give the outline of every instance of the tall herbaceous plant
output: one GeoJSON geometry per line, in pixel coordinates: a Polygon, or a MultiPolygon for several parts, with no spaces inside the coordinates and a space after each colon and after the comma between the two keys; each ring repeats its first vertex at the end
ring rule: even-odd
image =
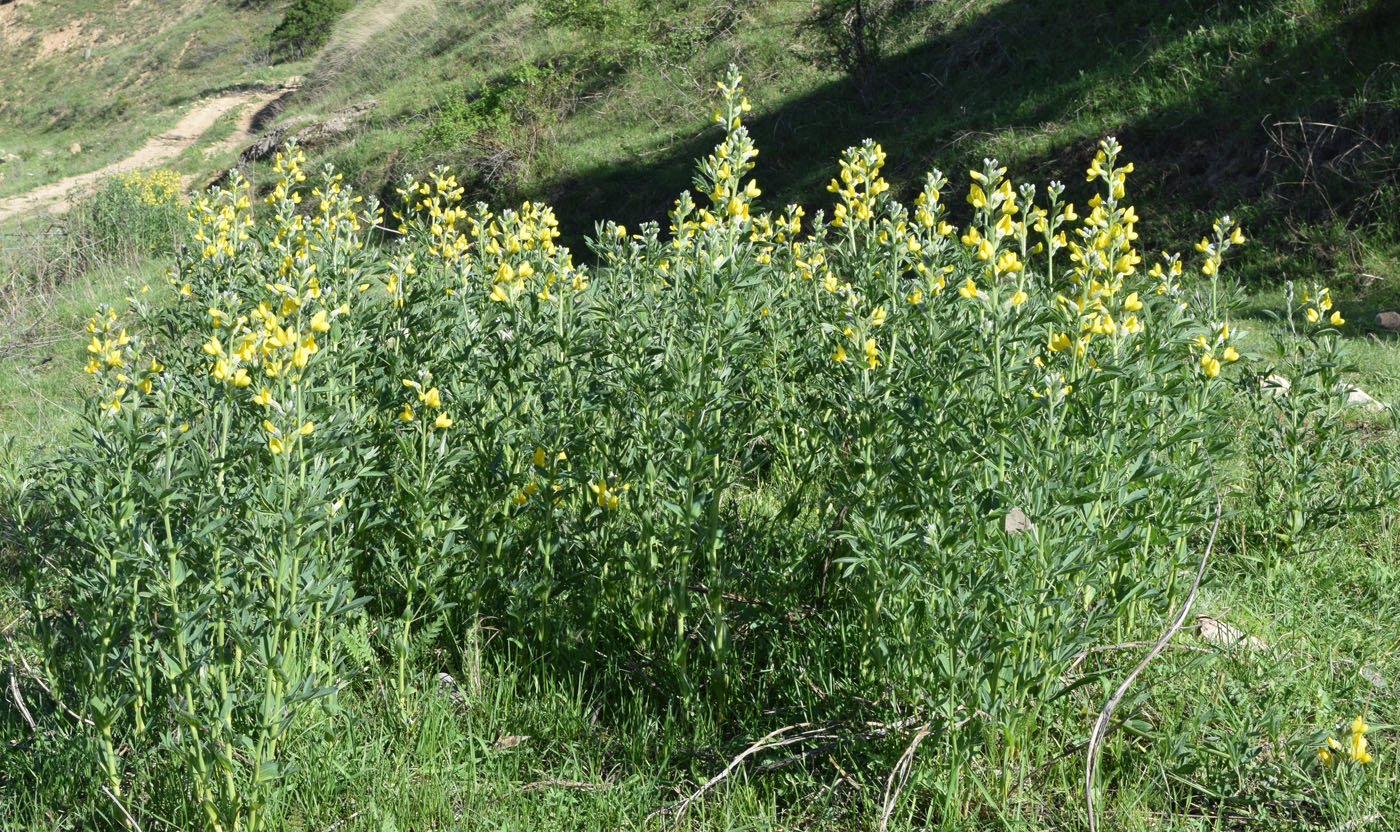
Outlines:
{"type": "MultiPolygon", "coordinates": [[[[714,117],[725,137],[697,166],[694,191],[676,199],[668,228],[597,225],[592,269],[573,262],[547,205],[469,206],[450,171],[404,182],[389,213],[349,192],[330,168],[310,175],[294,145],[277,159],[278,181],[257,211],[241,178],[192,202],[190,239],[171,270],[172,304],[100,309],[89,324],[93,395],[82,435],[28,478],[19,510],[30,535],[29,607],[53,690],[91,753],[94,777],[119,805],[166,801],[177,824],[223,830],[262,829],[292,767],[338,735],[353,617],[372,620],[381,664],[371,678],[412,732],[423,678],[413,659],[488,622],[504,647],[559,669],[593,668],[637,686],[682,720],[923,719],[940,739],[934,780],[956,806],[960,767],[990,754],[1004,790],[1026,769],[1031,738],[1084,717],[1068,693],[1071,666],[1084,648],[1141,635],[1179,598],[1214,509],[1214,469],[1227,451],[1226,380],[1238,358],[1220,259],[1244,238],[1228,217],[1214,223],[1192,280],[1181,257],[1141,254],[1120,145],[1106,138],[1085,177],[1094,196],[1077,206],[1061,184],[1015,186],[995,160],[985,160],[963,188],[933,170],[911,206],[890,196],[880,145],[868,141],[840,158],[829,209],[762,211],[740,77],[731,70],[714,117]]],[[[1331,338],[1327,320],[1308,318],[1315,338],[1331,338]]],[[[1276,496],[1306,514],[1307,494],[1276,496]]]]}

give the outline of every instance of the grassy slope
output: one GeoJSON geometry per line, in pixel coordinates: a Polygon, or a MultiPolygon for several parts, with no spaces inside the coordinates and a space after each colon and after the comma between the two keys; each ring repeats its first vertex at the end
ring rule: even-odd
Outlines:
{"type": "Polygon", "coordinates": [[[0,42],[0,108],[0,154],[18,155],[0,167],[0,196],[15,194],[71,174],[92,170],[129,155],[149,137],[174,125],[183,107],[207,95],[239,85],[278,82],[304,68],[297,64],[269,66],[265,53],[266,35],[280,18],[277,4],[252,6],[216,0],[146,0],[131,4],[73,0],[55,3],[20,1],[0,9],[7,21],[6,35],[0,42]],[[73,143],[83,148],[77,155],[69,152],[73,143]]]}
{"type": "MultiPolygon", "coordinates": [[[[1278,268],[1363,269],[1381,277],[1367,294],[1342,303],[1362,385],[1384,400],[1400,400],[1394,335],[1376,337],[1365,321],[1395,298],[1393,249],[1355,234],[1329,237],[1341,254],[1296,242],[1325,232],[1322,224],[1288,230],[1290,202],[1269,199],[1278,188],[1260,175],[1262,115],[1342,116],[1373,111],[1357,91],[1379,73],[1395,23],[1379,3],[1336,7],[1297,0],[1273,5],[1152,4],[1129,19],[1118,6],[1092,4],[1070,18],[1059,4],[973,2],[945,20],[938,5],[886,69],[889,82],[865,111],[844,79],[813,66],[809,51],[789,38],[806,5],[779,1],[752,8],[744,27],[676,66],[653,65],[596,80],[575,111],[555,127],[547,165],[512,191],[552,197],[575,235],[587,231],[595,217],[656,218],[689,177],[689,159],[713,141],[705,131],[710,79],[731,59],[749,72],[763,184],[774,205],[794,198],[819,206],[839,149],[870,133],[885,142],[898,188],[931,163],[958,172],[986,153],[1039,180],[1059,175],[1073,186],[1098,134],[1117,131],[1138,163],[1142,205],[1153,212],[1143,234],[1177,248],[1195,236],[1211,211],[1251,211],[1257,242],[1249,264],[1259,276],[1278,268]]],[[[1116,735],[1106,752],[1107,826],[1116,829],[1278,828],[1285,818],[1323,829],[1400,806],[1397,704],[1400,664],[1396,587],[1400,563],[1394,510],[1356,520],[1271,578],[1257,568],[1260,551],[1246,529],[1229,526],[1199,611],[1228,618],[1271,643],[1265,654],[1167,655],[1137,685],[1153,697],[1133,708],[1148,730],[1116,735]],[[1277,782],[1276,742],[1363,711],[1376,726],[1377,765],[1360,777],[1277,782]],[[1333,796],[1328,808],[1295,817],[1289,789],[1333,796]]],[[[744,743],[702,748],[712,737],[674,737],[643,710],[599,715],[592,707],[602,682],[535,679],[504,657],[456,707],[435,690],[430,678],[443,664],[465,679],[461,656],[425,656],[421,664],[428,710],[411,743],[383,715],[370,678],[352,706],[354,743],[327,753],[308,737],[296,802],[284,808],[286,828],[321,829],[353,815],[343,828],[584,829],[643,826],[645,816],[672,798],[671,785],[712,775],[744,743]],[[530,736],[511,749],[500,739],[530,736]]],[[[364,4],[347,18],[311,76],[312,88],[287,112],[321,112],[372,96],[383,102],[360,137],[326,152],[371,191],[434,162],[470,162],[470,147],[421,147],[416,137],[442,99],[500,76],[502,64],[566,57],[579,41],[571,32],[540,32],[527,6],[459,0],[388,19],[364,4]]],[[[72,392],[81,350],[78,329],[89,303],[121,296],[116,274],[64,291],[45,324],[74,337],[45,347],[55,359],[39,368],[7,362],[0,380],[0,433],[56,435],[64,425],[31,391],[56,400],[72,392]]],[[[845,828],[873,822],[879,796],[819,790],[836,773],[819,767],[810,773],[812,797],[778,809],[761,776],[720,790],[684,824],[706,829],[845,828]]],[[[1080,755],[1050,763],[1060,748],[1044,748],[1045,769],[1005,800],[982,801],[980,828],[1039,829],[1078,824],[1080,755]]],[[[0,827],[63,829],[74,823],[45,809],[85,801],[84,788],[28,752],[6,771],[14,813],[0,827]],[[40,782],[48,799],[42,808],[31,801],[40,782]]],[[[1259,310],[1280,306],[1277,291],[1256,293],[1245,323],[1261,348],[1274,327],[1259,310]]],[[[89,113],[85,133],[32,139],[65,148],[70,136],[102,134],[103,116],[89,113]]],[[[1104,656],[1121,673],[1138,654],[1104,656]]],[[[1392,452],[1392,440],[1381,437],[1375,452],[1392,452]]],[[[0,711],[7,737],[16,717],[0,711]]]]}

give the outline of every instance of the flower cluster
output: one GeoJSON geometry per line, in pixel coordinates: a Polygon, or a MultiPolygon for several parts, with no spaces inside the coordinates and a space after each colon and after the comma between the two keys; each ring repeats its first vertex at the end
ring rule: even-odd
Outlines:
{"type": "Polygon", "coordinates": [[[1368,750],[1368,742],[1365,736],[1370,727],[1364,720],[1363,716],[1357,715],[1350,724],[1344,740],[1339,742],[1335,737],[1328,737],[1325,745],[1317,749],[1316,753],[1318,758],[1324,766],[1330,767],[1338,757],[1344,757],[1355,763],[1364,765],[1372,762],[1374,758],[1368,750]]]}

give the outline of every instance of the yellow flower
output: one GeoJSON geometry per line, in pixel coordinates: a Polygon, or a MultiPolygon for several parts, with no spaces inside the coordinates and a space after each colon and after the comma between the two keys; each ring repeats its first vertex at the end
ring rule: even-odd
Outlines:
{"type": "Polygon", "coordinates": [[[1331,325],[1339,327],[1345,324],[1345,320],[1339,311],[1333,311],[1329,320],[1331,325]]]}
{"type": "Polygon", "coordinates": [[[273,436],[268,438],[268,447],[272,454],[277,455],[283,453],[285,449],[284,445],[280,438],[273,436]]]}
{"type": "Polygon", "coordinates": [[[314,423],[309,420],[298,429],[298,433],[303,436],[310,435],[314,432],[314,423]]]}
{"type": "Polygon", "coordinates": [[[1141,310],[1144,304],[1140,300],[1137,292],[1132,292],[1125,298],[1123,307],[1125,311],[1133,312],[1141,310]]]}
{"type": "Polygon", "coordinates": [[[1241,356],[1233,346],[1227,346],[1222,353],[1222,359],[1227,362],[1232,362],[1237,361],[1241,356]]]}
{"type": "Polygon", "coordinates": [[[438,388],[433,387],[425,392],[419,394],[419,400],[430,408],[435,409],[441,408],[441,400],[438,388]]]}
{"type": "Polygon", "coordinates": [[[1335,752],[1341,750],[1341,746],[1336,739],[1329,737],[1326,746],[1319,747],[1316,752],[1318,758],[1324,766],[1330,767],[1335,759],[1335,752]]]}
{"type": "Polygon", "coordinates": [[[314,314],[310,323],[310,328],[315,332],[326,332],[330,330],[330,324],[328,318],[328,314],[325,309],[321,309],[314,314]]]}
{"type": "Polygon", "coordinates": [[[1024,304],[1028,298],[1027,293],[1019,289],[1010,299],[1010,305],[1014,307],[1024,304]]]}
{"type": "Polygon", "coordinates": [[[978,287],[970,276],[966,278],[965,285],[959,289],[959,295],[966,299],[972,299],[978,297],[978,287]]]}
{"type": "Polygon", "coordinates": [[[887,311],[883,305],[879,305],[875,309],[872,314],[870,321],[871,326],[879,326],[884,324],[887,318],[887,311]]]}
{"type": "Polygon", "coordinates": [[[260,392],[253,397],[253,403],[263,406],[267,406],[271,404],[273,400],[270,391],[265,386],[260,388],[260,392]]]}
{"type": "Polygon", "coordinates": [[[844,349],[843,345],[838,344],[836,350],[831,357],[833,361],[840,363],[847,361],[847,355],[844,349]]]}
{"type": "Polygon", "coordinates": [[[1048,346],[1051,352],[1058,352],[1066,349],[1070,347],[1071,341],[1068,335],[1064,333],[1056,333],[1051,336],[1048,346]]]}
{"type": "Polygon", "coordinates": [[[922,303],[923,299],[923,291],[921,287],[916,287],[913,291],[907,294],[906,298],[911,305],[918,305],[922,303]]]}
{"type": "Polygon", "coordinates": [[[1201,365],[1206,376],[1212,378],[1219,375],[1221,368],[1221,362],[1215,358],[1209,353],[1204,353],[1201,359],[1201,365]]]}
{"type": "Polygon", "coordinates": [[[864,354],[870,369],[874,369],[880,364],[879,355],[879,350],[875,339],[871,338],[866,340],[864,348],[864,354]]]}
{"type": "Polygon", "coordinates": [[[505,288],[504,284],[498,283],[493,286],[490,296],[490,300],[494,302],[505,302],[509,300],[509,296],[505,288]]]}
{"type": "Polygon", "coordinates": [[[537,447],[534,451],[532,457],[532,462],[535,467],[544,467],[546,464],[546,451],[541,447],[537,447]]]}
{"type": "Polygon", "coordinates": [[[234,371],[231,381],[237,387],[246,387],[251,385],[252,380],[246,369],[240,367],[234,371]]]}
{"type": "Polygon", "coordinates": [[[1237,227],[1232,231],[1229,239],[1232,243],[1237,245],[1245,243],[1246,239],[1243,234],[1241,228],[1237,227]]]}
{"type": "Polygon", "coordinates": [[[518,506],[523,505],[528,501],[528,496],[522,492],[517,492],[512,498],[512,503],[518,506]]]}
{"type": "Polygon", "coordinates": [[[435,428],[446,429],[452,427],[453,421],[448,415],[446,411],[439,413],[433,424],[435,428]]]}
{"type": "Polygon", "coordinates": [[[1321,316],[1319,310],[1313,307],[1309,307],[1306,312],[1306,317],[1309,323],[1317,323],[1320,319],[1321,316]]]}
{"type": "Polygon", "coordinates": [[[410,404],[406,402],[404,405],[403,410],[398,414],[398,418],[402,421],[407,422],[414,420],[414,413],[410,404]]]}

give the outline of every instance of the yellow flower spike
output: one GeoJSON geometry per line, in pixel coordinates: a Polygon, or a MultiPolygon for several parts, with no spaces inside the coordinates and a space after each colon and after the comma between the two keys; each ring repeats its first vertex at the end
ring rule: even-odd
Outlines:
{"type": "Polygon", "coordinates": [[[1339,327],[1345,324],[1345,320],[1339,311],[1333,311],[1329,319],[1330,324],[1333,326],[1339,327]]]}
{"type": "Polygon", "coordinates": [[[402,421],[407,422],[414,420],[414,413],[410,404],[406,402],[404,405],[403,410],[398,414],[398,418],[402,421]]]}

